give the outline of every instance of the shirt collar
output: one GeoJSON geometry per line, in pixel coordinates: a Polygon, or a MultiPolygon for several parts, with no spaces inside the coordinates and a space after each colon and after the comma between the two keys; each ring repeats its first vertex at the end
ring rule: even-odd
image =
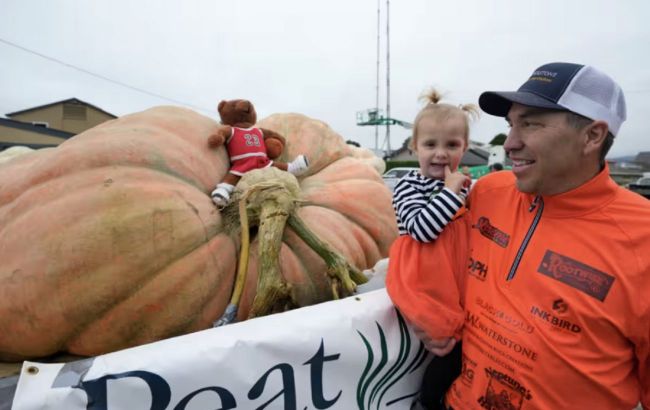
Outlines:
{"type": "MultiPolygon", "coordinates": [[[[582,185],[572,190],[556,195],[542,196],[544,203],[544,215],[552,217],[565,217],[578,216],[594,212],[604,207],[614,200],[617,191],[619,187],[610,177],[608,164],[597,175],[582,185]]],[[[529,194],[531,203],[535,196],[529,194]]]]}

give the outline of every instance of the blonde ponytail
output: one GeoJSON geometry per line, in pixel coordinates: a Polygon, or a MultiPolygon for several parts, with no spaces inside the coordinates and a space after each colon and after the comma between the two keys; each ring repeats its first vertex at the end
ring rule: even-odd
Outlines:
{"type": "Polygon", "coordinates": [[[469,118],[469,119],[473,121],[478,119],[480,116],[480,111],[478,106],[474,104],[468,103],[470,104],[465,104],[459,105],[459,107],[469,118]]]}
{"type": "Polygon", "coordinates": [[[424,101],[426,106],[427,105],[432,104],[436,104],[441,100],[443,95],[435,89],[434,88],[430,88],[422,93],[418,99],[420,101],[424,101]]]}

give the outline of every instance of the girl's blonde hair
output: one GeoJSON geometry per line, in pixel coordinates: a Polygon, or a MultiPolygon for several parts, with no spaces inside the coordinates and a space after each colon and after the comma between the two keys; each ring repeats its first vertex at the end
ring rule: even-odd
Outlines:
{"type": "Polygon", "coordinates": [[[413,136],[409,144],[411,151],[416,149],[418,126],[423,117],[432,118],[437,121],[445,121],[451,118],[460,117],[463,119],[465,126],[465,142],[469,144],[469,122],[479,118],[479,108],[474,104],[454,105],[446,103],[439,103],[443,96],[436,90],[432,88],[420,94],[419,100],[426,102],[425,106],[421,109],[414,120],[413,129],[413,136]]]}

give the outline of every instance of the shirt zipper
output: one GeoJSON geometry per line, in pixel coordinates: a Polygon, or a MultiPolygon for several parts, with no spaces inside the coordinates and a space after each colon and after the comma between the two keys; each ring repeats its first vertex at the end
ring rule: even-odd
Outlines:
{"type": "Polygon", "coordinates": [[[521,260],[526,249],[538,224],[542,214],[544,206],[544,203],[542,197],[538,195],[534,199],[528,211],[531,212],[537,207],[537,212],[517,253],[514,261],[512,265],[506,278],[506,281],[509,281],[513,279],[515,275],[521,260]]]}

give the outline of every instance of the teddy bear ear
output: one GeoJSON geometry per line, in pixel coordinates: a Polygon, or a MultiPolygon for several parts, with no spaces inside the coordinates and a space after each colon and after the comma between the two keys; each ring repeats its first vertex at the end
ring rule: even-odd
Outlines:
{"type": "Polygon", "coordinates": [[[226,104],[226,102],[227,101],[223,100],[221,101],[220,101],[217,108],[220,113],[221,111],[226,104]]]}
{"type": "Polygon", "coordinates": [[[246,100],[238,100],[235,107],[238,111],[239,111],[247,113],[251,112],[252,104],[250,101],[246,100]]]}

